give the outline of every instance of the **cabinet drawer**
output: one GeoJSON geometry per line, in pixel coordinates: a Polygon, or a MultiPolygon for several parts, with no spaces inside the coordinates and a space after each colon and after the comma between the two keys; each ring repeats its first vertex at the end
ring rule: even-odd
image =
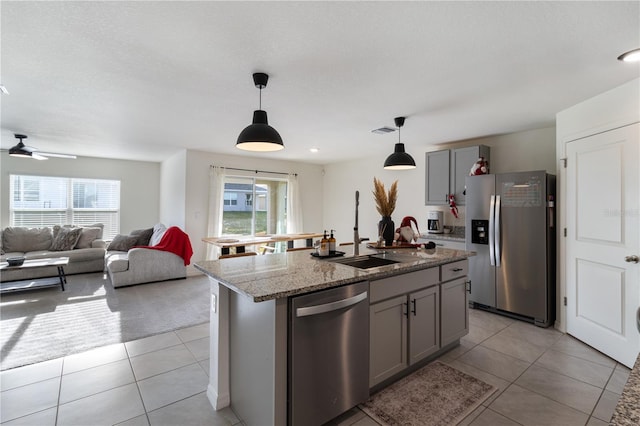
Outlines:
{"type": "Polygon", "coordinates": [[[439,268],[436,267],[427,269],[390,277],[379,280],[371,281],[370,286],[370,303],[372,304],[378,301],[384,300],[392,297],[412,292],[432,285],[436,285],[439,281],[439,268]]]}
{"type": "Polygon", "coordinates": [[[443,282],[451,280],[457,278],[465,276],[468,274],[468,262],[467,259],[443,265],[440,266],[441,270],[441,281],[443,282]]]}

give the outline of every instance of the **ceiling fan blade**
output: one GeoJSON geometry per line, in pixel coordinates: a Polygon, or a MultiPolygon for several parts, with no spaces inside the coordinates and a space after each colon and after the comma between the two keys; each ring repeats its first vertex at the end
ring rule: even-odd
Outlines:
{"type": "Polygon", "coordinates": [[[50,157],[63,158],[72,159],[76,159],[77,157],[76,155],[64,154],[57,153],[41,152],[39,150],[38,154],[42,156],[50,157]]]}
{"type": "Polygon", "coordinates": [[[31,158],[38,160],[48,160],[48,158],[35,152],[32,152],[31,158]]]}

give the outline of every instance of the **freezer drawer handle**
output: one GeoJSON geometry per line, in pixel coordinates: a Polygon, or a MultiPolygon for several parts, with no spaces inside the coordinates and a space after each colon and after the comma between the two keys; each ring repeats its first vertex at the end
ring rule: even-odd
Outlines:
{"type": "Polygon", "coordinates": [[[296,316],[301,317],[315,315],[329,312],[337,310],[351,306],[356,304],[364,300],[368,297],[368,293],[369,292],[365,291],[357,295],[344,299],[337,301],[324,304],[298,308],[296,310],[296,316]]]}

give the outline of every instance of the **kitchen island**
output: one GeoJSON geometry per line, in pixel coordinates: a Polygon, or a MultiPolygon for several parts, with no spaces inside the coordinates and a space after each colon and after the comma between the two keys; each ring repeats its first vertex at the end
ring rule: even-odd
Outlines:
{"type": "MultiPolygon", "coordinates": [[[[433,250],[377,250],[361,248],[361,255],[374,255],[397,263],[365,269],[360,269],[326,259],[315,259],[308,251],[197,262],[195,267],[211,278],[211,326],[210,382],[207,394],[212,405],[216,410],[231,405],[238,416],[248,425],[261,424],[288,425],[288,388],[290,308],[291,301],[300,296],[361,282],[371,283],[371,315],[375,316],[376,308],[397,299],[403,300],[407,310],[403,313],[401,321],[409,321],[409,304],[424,303],[411,296],[429,292],[428,299],[437,302],[431,314],[431,322],[436,329],[423,333],[432,340],[429,347],[399,351],[406,360],[403,365],[383,365],[391,357],[386,354],[383,361],[372,361],[369,387],[383,386],[405,371],[456,346],[460,337],[468,331],[466,264],[471,252],[438,248],[433,250]],[[418,353],[415,363],[408,358],[418,353]],[[457,302],[448,296],[457,294],[457,302]],[[457,318],[449,319],[454,311],[457,318]],[[440,310],[441,295],[443,306],[440,310]]],[[[372,334],[371,357],[376,355],[375,348],[381,346],[372,334]]],[[[405,347],[411,336],[400,339],[405,347]]],[[[371,329],[375,332],[375,319],[371,319],[371,329]]],[[[423,335],[415,343],[424,343],[423,335]]],[[[392,307],[384,312],[394,312],[392,307]]]]}

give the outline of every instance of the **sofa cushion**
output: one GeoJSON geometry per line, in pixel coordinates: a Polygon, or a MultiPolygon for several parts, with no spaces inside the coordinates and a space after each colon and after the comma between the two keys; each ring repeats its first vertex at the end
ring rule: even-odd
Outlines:
{"type": "Polygon", "coordinates": [[[117,253],[112,255],[108,257],[107,262],[107,267],[109,271],[114,272],[123,272],[128,270],[129,264],[128,258],[126,253],[117,253]]]}
{"type": "Polygon", "coordinates": [[[82,231],[79,238],[75,248],[79,249],[84,248],[91,248],[94,240],[98,239],[98,235],[102,234],[102,229],[98,227],[82,227],[81,229],[82,231]]]}
{"type": "Polygon", "coordinates": [[[138,236],[125,235],[119,234],[116,235],[107,248],[108,251],[123,251],[125,252],[135,246],[138,240],[138,236]]]}
{"type": "Polygon", "coordinates": [[[5,228],[2,236],[3,240],[3,248],[5,252],[25,252],[39,250],[47,250],[51,248],[53,237],[51,227],[40,228],[10,227],[5,228]]]}
{"type": "Polygon", "coordinates": [[[61,227],[56,225],[54,228],[54,235],[53,241],[49,249],[52,251],[61,251],[72,250],[76,245],[79,239],[82,232],[82,228],[69,228],[61,227]]]}
{"type": "Polygon", "coordinates": [[[137,241],[136,246],[148,246],[149,244],[154,231],[154,228],[147,228],[149,229],[144,229],[136,230],[132,231],[130,235],[132,236],[136,236],[138,237],[137,241]]]}
{"type": "Polygon", "coordinates": [[[151,246],[156,246],[160,241],[166,230],[167,229],[165,225],[161,223],[159,223],[153,226],[153,234],[150,239],[149,244],[151,246]]]}

